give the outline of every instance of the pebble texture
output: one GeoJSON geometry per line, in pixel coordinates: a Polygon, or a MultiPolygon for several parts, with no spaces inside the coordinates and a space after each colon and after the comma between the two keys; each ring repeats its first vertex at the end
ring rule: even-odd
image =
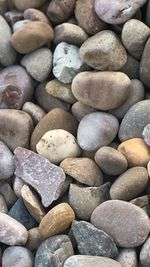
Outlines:
{"type": "Polygon", "coordinates": [[[150,262],[150,257],[149,253],[150,245],[150,237],[149,237],[144,244],[141,249],[140,254],[140,261],[142,265],[146,267],[147,266],[149,266],[150,262]]]}
{"type": "Polygon", "coordinates": [[[0,179],[7,179],[11,177],[13,175],[14,171],[14,164],[13,155],[12,153],[6,145],[1,140],[0,142],[0,154],[1,158],[0,163],[0,179]]]}
{"type": "Polygon", "coordinates": [[[137,267],[137,254],[135,249],[133,249],[129,248],[131,249],[126,248],[128,249],[124,248],[126,249],[121,249],[119,252],[119,254],[116,260],[123,266],[121,267],[137,267]]]}

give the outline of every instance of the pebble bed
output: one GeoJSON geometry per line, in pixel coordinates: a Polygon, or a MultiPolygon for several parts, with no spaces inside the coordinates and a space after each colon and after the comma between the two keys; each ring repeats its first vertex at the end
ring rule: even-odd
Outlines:
{"type": "Polygon", "coordinates": [[[150,0],[0,0],[0,267],[150,267],[150,78],[150,0]]]}

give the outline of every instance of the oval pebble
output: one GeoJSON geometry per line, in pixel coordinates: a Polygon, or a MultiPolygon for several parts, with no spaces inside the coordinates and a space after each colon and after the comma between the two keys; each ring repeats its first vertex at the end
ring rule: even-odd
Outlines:
{"type": "Polygon", "coordinates": [[[27,19],[31,21],[41,21],[49,24],[49,21],[46,15],[41,11],[37,9],[33,8],[27,8],[24,12],[24,19],[27,19]]]}
{"type": "Polygon", "coordinates": [[[81,121],[81,119],[87,115],[96,111],[98,111],[78,101],[77,102],[73,104],[71,109],[72,113],[77,120],[80,121],[81,121]]]}
{"type": "Polygon", "coordinates": [[[46,115],[46,113],[41,107],[37,105],[32,102],[28,102],[30,101],[27,102],[23,105],[22,110],[29,114],[31,117],[33,121],[34,125],[37,125],[42,118],[46,115]]]}
{"type": "Polygon", "coordinates": [[[6,145],[1,140],[0,143],[0,179],[7,179],[11,177],[13,175],[14,171],[15,167],[14,169],[14,165],[13,154],[12,153],[6,145]]]}
{"type": "Polygon", "coordinates": [[[120,247],[130,247],[130,248],[139,246],[144,243],[150,231],[150,227],[149,218],[146,213],[142,209],[138,207],[133,204],[123,201],[119,200],[111,200],[103,203],[96,208],[92,214],[91,219],[92,224],[99,229],[103,230],[113,238],[116,244],[120,247]]]}

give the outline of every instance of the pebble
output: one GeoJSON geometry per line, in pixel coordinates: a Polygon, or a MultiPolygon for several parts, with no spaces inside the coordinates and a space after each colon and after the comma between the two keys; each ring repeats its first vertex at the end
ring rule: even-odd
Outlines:
{"type": "Polygon", "coordinates": [[[0,212],[5,213],[7,214],[8,212],[8,210],[6,202],[4,197],[2,197],[4,196],[0,194],[0,212]]]}
{"type": "Polygon", "coordinates": [[[78,184],[72,184],[70,185],[69,194],[69,202],[74,211],[76,215],[79,219],[89,221],[92,213],[96,207],[100,205],[102,203],[110,199],[109,191],[110,187],[110,183],[108,182],[98,187],[86,187],[82,185],[78,184]]]}
{"type": "Polygon", "coordinates": [[[145,208],[144,207],[149,205],[150,200],[149,199],[149,195],[143,195],[145,196],[138,197],[134,199],[133,198],[130,202],[135,205],[136,205],[141,208],[145,208]]]}
{"type": "Polygon", "coordinates": [[[24,68],[18,65],[15,65],[7,67],[1,71],[0,72],[0,108],[3,109],[21,109],[21,108],[25,102],[31,100],[33,93],[34,90],[33,81],[29,75],[24,68]],[[22,77],[22,79],[19,78],[22,77]]]}
{"type": "Polygon", "coordinates": [[[41,11],[37,9],[33,8],[29,8],[25,10],[23,14],[24,15],[24,19],[27,19],[31,21],[40,21],[46,23],[50,24],[49,23],[49,21],[46,15],[41,11]]]}
{"type": "Polygon", "coordinates": [[[79,48],[77,46],[69,44],[65,42],[60,42],[56,47],[53,56],[53,73],[54,75],[60,82],[65,83],[71,83],[73,79],[78,73],[87,69],[86,65],[84,64],[80,58],[79,52],[79,48]]]}
{"type": "Polygon", "coordinates": [[[14,171],[14,164],[13,155],[12,153],[6,145],[1,140],[0,142],[0,181],[2,178],[2,180],[10,178],[13,175],[14,171]]]}
{"type": "Polygon", "coordinates": [[[0,182],[0,193],[4,198],[6,202],[7,206],[9,209],[13,206],[17,199],[17,198],[9,183],[4,182],[0,182]]]}
{"type": "Polygon", "coordinates": [[[150,159],[150,147],[146,144],[142,138],[134,138],[130,139],[121,143],[118,147],[118,151],[122,153],[125,157],[127,160],[129,168],[130,167],[141,166],[146,167],[150,159]]]}
{"type": "Polygon", "coordinates": [[[13,3],[17,9],[23,11],[27,9],[32,7],[37,8],[41,6],[45,1],[46,0],[22,0],[20,3],[20,0],[13,0],[13,3]]]}
{"type": "Polygon", "coordinates": [[[5,18],[8,23],[12,26],[13,26],[15,22],[22,20],[24,17],[23,18],[23,13],[21,11],[17,10],[14,9],[14,10],[7,11],[4,15],[5,18]]]}
{"type": "Polygon", "coordinates": [[[119,175],[124,172],[127,168],[128,164],[126,159],[122,154],[124,153],[121,153],[115,149],[111,147],[105,146],[104,146],[97,150],[97,151],[95,154],[95,160],[98,165],[105,174],[112,175],[119,175]]]}
{"type": "Polygon", "coordinates": [[[144,48],[143,55],[142,53],[142,58],[140,64],[140,78],[141,80],[144,84],[146,86],[149,88],[150,88],[150,82],[149,73],[150,69],[149,65],[150,61],[149,57],[150,49],[150,38],[149,38],[144,48]]]}
{"type": "Polygon", "coordinates": [[[34,21],[27,24],[23,27],[18,30],[14,33],[13,34],[11,38],[11,42],[16,51],[22,54],[25,54],[30,53],[46,44],[51,41],[53,40],[54,36],[53,30],[50,25],[47,24],[40,21],[34,21]]]}
{"type": "Polygon", "coordinates": [[[141,265],[145,267],[150,265],[150,257],[149,253],[150,247],[150,237],[148,237],[148,238],[143,245],[140,252],[140,257],[139,255],[140,259],[140,263],[143,264],[141,265]]]}
{"type": "Polygon", "coordinates": [[[2,266],[5,267],[24,267],[33,267],[33,261],[34,259],[32,253],[26,248],[18,246],[13,246],[15,247],[10,247],[5,250],[2,259],[2,266]]]}
{"type": "Polygon", "coordinates": [[[127,61],[123,68],[120,71],[127,75],[130,79],[139,79],[139,74],[140,64],[138,60],[137,60],[133,57],[128,54],[127,57],[127,61]]]}
{"type": "Polygon", "coordinates": [[[83,44],[80,49],[80,56],[83,62],[84,62],[91,67],[98,70],[105,71],[112,71],[119,70],[126,64],[127,58],[127,54],[125,49],[121,43],[117,36],[114,32],[109,30],[105,30],[100,32],[93,36],[87,39],[83,44]],[[96,42],[96,47],[95,45],[96,42]]]}
{"type": "Polygon", "coordinates": [[[112,115],[104,112],[95,112],[85,116],[80,122],[78,128],[77,135],[77,139],[80,146],[83,150],[90,151],[95,151],[99,149],[100,147],[108,145],[113,141],[117,134],[119,126],[118,120],[112,115]]]}
{"type": "Polygon", "coordinates": [[[150,124],[147,124],[144,128],[142,135],[146,144],[149,146],[150,146],[150,124]]]}
{"type": "Polygon", "coordinates": [[[45,239],[49,238],[50,236],[54,236],[64,232],[65,230],[69,228],[70,225],[75,218],[75,215],[73,210],[68,203],[62,203],[58,205],[57,205],[48,212],[44,217],[40,223],[39,227],[39,231],[42,238],[45,239]]]}
{"type": "Polygon", "coordinates": [[[124,73],[118,72],[110,72],[106,71],[104,72],[83,72],[77,75],[74,79],[72,85],[72,91],[77,100],[88,106],[101,110],[107,110],[119,107],[122,104],[128,99],[131,81],[124,73]]]}
{"type": "Polygon", "coordinates": [[[13,182],[13,189],[15,193],[15,195],[19,198],[21,198],[22,197],[21,192],[21,190],[25,183],[19,178],[16,176],[15,175],[13,182]]]}
{"type": "Polygon", "coordinates": [[[12,150],[19,146],[24,147],[29,147],[29,141],[31,133],[33,129],[33,125],[31,117],[26,113],[22,111],[13,109],[0,109],[0,139],[12,150]],[[6,123],[7,120],[7,125],[6,123]]]}
{"type": "Polygon", "coordinates": [[[95,0],[77,0],[76,3],[75,12],[75,16],[79,25],[88,33],[86,34],[92,35],[103,30],[107,27],[105,23],[97,17],[94,7],[94,4],[95,0]]]}
{"type": "Polygon", "coordinates": [[[134,138],[142,138],[142,135],[144,127],[149,123],[150,119],[150,100],[142,100],[144,101],[140,101],[132,106],[127,112],[124,117],[121,123],[119,131],[119,138],[122,142],[123,141],[134,138]]]}
{"type": "Polygon", "coordinates": [[[73,45],[80,46],[85,42],[88,37],[88,35],[86,33],[80,26],[69,23],[64,23],[55,27],[54,34],[55,32],[54,44],[56,45],[62,42],[65,42],[73,45]]]}
{"type": "Polygon", "coordinates": [[[0,242],[4,243],[5,244],[10,246],[19,245],[25,245],[26,242],[28,237],[28,233],[25,227],[20,223],[14,219],[9,216],[9,215],[2,213],[0,213],[0,226],[1,224],[0,233],[0,242]]]}
{"type": "Polygon", "coordinates": [[[148,183],[149,178],[148,175],[146,168],[139,166],[141,167],[134,167],[129,169],[116,179],[114,183],[112,185],[110,189],[110,193],[111,199],[118,199],[128,201],[136,197],[145,190],[148,183]]]}
{"type": "Polygon", "coordinates": [[[72,230],[74,237],[76,240],[78,245],[78,249],[81,255],[101,256],[111,258],[115,258],[118,254],[118,250],[112,238],[103,231],[100,230],[96,228],[91,224],[87,222],[83,221],[78,222],[74,220],[72,224],[72,230]]]}
{"type": "Polygon", "coordinates": [[[77,267],[75,266],[82,267],[84,266],[89,267],[93,266],[96,267],[114,267],[122,267],[121,264],[116,261],[115,260],[104,257],[97,256],[79,255],[74,255],[66,260],[63,267],[77,267]]]}
{"type": "Polygon", "coordinates": [[[150,16],[149,18],[150,10],[150,1],[147,1],[146,12],[145,17],[145,21],[148,26],[150,26],[150,16]]]}
{"type": "Polygon", "coordinates": [[[13,33],[25,26],[27,24],[31,22],[30,20],[22,20],[15,22],[13,25],[12,30],[13,28],[13,33]]]}
{"type": "Polygon", "coordinates": [[[126,113],[129,109],[131,107],[135,104],[144,99],[145,91],[144,87],[140,80],[136,79],[132,79],[131,82],[129,95],[126,101],[119,107],[115,109],[110,110],[110,113],[117,117],[120,121],[124,117],[126,113]]]}
{"type": "Polygon", "coordinates": [[[47,14],[51,21],[55,24],[59,24],[63,22],[69,18],[72,14],[74,9],[76,0],[65,0],[67,1],[62,0],[56,1],[58,0],[52,0],[49,5],[47,10],[47,14]]]}
{"type": "Polygon", "coordinates": [[[31,250],[29,251],[34,251],[38,249],[38,248],[41,244],[42,243],[42,239],[39,232],[39,228],[38,227],[34,227],[36,228],[33,228],[29,230],[28,231],[28,239],[26,245],[27,249],[31,250]]]}
{"type": "Polygon", "coordinates": [[[8,66],[14,64],[16,60],[16,52],[12,46],[10,41],[11,39],[11,29],[6,20],[0,14],[0,34],[1,38],[0,45],[0,64],[2,64],[4,66],[8,66]]]}
{"type": "Polygon", "coordinates": [[[43,156],[52,162],[52,163],[57,164],[61,163],[64,159],[72,157],[76,157],[80,156],[81,152],[80,148],[76,141],[76,138],[71,134],[69,132],[62,129],[55,129],[57,130],[52,130],[45,133],[37,144],[36,147],[37,153],[43,156]]]}
{"type": "Polygon", "coordinates": [[[15,161],[16,167],[15,174],[19,177],[26,183],[30,185],[38,192],[42,199],[42,203],[44,207],[48,207],[53,201],[58,199],[60,196],[65,186],[66,179],[65,174],[61,168],[57,166],[56,166],[42,156],[35,153],[29,150],[19,147],[14,151],[15,157],[15,161]]]}
{"type": "Polygon", "coordinates": [[[29,186],[25,185],[23,185],[23,187],[21,189],[21,194],[24,204],[26,207],[31,216],[38,222],[40,222],[43,218],[45,215],[45,210],[41,204],[41,203],[37,195],[29,186]]]}
{"type": "Polygon", "coordinates": [[[9,211],[8,215],[15,219],[15,220],[19,222],[28,230],[32,228],[37,226],[37,222],[34,219],[30,214],[26,208],[24,204],[22,199],[20,197],[11,208],[9,211]]]}
{"type": "Polygon", "coordinates": [[[106,0],[104,3],[103,0],[96,0],[95,3],[95,10],[99,18],[108,23],[113,24],[120,24],[125,22],[135,15],[138,10],[139,9],[145,4],[147,0],[128,0],[130,1],[122,0],[110,0],[106,0]]]}
{"type": "Polygon", "coordinates": [[[67,235],[56,235],[58,236],[51,237],[49,238],[41,244],[37,251],[35,259],[34,267],[50,266],[53,267],[62,267],[67,258],[68,258],[75,254],[74,253],[71,241],[67,235]]]}
{"type": "Polygon", "coordinates": [[[49,131],[51,130],[58,129],[63,129],[69,132],[74,135],[76,134],[77,126],[77,122],[73,116],[68,112],[67,112],[60,108],[57,108],[53,109],[44,116],[40,121],[35,128],[31,137],[31,149],[34,151],[36,151],[36,145],[44,134],[49,131]]]}
{"type": "Polygon", "coordinates": [[[103,203],[96,208],[92,214],[91,219],[92,224],[99,229],[104,231],[112,237],[114,241],[119,247],[123,247],[130,248],[139,246],[144,243],[149,233],[150,229],[149,218],[144,211],[140,208],[130,203],[124,201],[118,200],[110,200],[103,203]]]}
{"type": "Polygon", "coordinates": [[[41,107],[37,105],[32,102],[28,102],[30,101],[27,102],[23,105],[22,110],[23,111],[29,114],[31,117],[33,121],[33,124],[36,125],[37,125],[42,118],[46,115],[46,113],[41,107]]]}
{"type": "Polygon", "coordinates": [[[72,113],[77,120],[80,121],[81,121],[81,119],[87,115],[96,111],[96,110],[78,101],[73,104],[71,109],[72,113]]]}
{"type": "Polygon", "coordinates": [[[99,168],[92,159],[86,158],[79,158],[73,157],[75,158],[67,158],[61,162],[60,166],[66,174],[72,177],[79,182],[86,185],[93,186],[98,186],[102,184],[103,182],[103,175],[100,169],[99,168]]]}
{"type": "Polygon", "coordinates": [[[135,19],[131,19],[125,23],[122,32],[122,41],[125,47],[130,54],[137,59],[139,59],[140,60],[143,53],[144,48],[147,41],[150,36],[150,30],[148,26],[139,20],[135,19]]]}
{"type": "Polygon", "coordinates": [[[77,101],[76,100],[73,94],[72,93],[71,88],[71,84],[65,84],[56,79],[49,81],[46,85],[46,92],[51,95],[60,99],[68,103],[73,104],[77,101]]]}
{"type": "Polygon", "coordinates": [[[131,248],[123,248],[125,249],[120,249],[118,257],[116,259],[122,266],[123,267],[137,267],[137,254],[135,249],[131,248]]]}

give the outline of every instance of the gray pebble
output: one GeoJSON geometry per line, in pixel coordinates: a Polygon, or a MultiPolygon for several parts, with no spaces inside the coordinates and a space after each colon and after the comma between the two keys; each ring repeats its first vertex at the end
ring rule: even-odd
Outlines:
{"type": "Polygon", "coordinates": [[[30,115],[33,121],[34,125],[38,124],[38,123],[46,114],[46,113],[41,107],[37,105],[32,102],[27,102],[23,105],[22,110],[24,111],[30,115]]]}
{"type": "Polygon", "coordinates": [[[117,258],[116,259],[122,266],[123,267],[137,267],[137,254],[135,249],[127,248],[123,249],[122,248],[119,252],[119,254],[117,258]]]}
{"type": "Polygon", "coordinates": [[[149,267],[150,265],[150,252],[149,254],[150,250],[150,237],[148,237],[148,238],[143,245],[140,252],[140,260],[141,264],[145,267],[149,267]]]}
{"type": "Polygon", "coordinates": [[[14,164],[13,155],[12,153],[6,145],[1,140],[0,143],[0,179],[7,179],[11,177],[13,175],[14,171],[14,164]]]}

